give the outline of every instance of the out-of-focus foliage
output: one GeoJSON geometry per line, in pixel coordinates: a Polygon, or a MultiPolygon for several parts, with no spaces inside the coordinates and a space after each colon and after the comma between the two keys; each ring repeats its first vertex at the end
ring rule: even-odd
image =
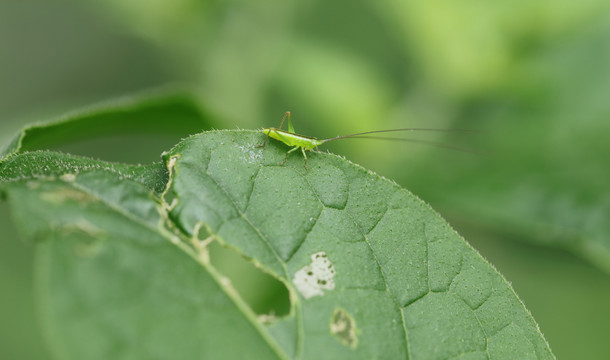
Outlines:
{"type": "MultiPolygon", "coordinates": [[[[473,1],[457,3],[449,1],[311,2],[244,4],[237,2],[201,5],[194,1],[171,2],[159,0],[153,3],[138,1],[116,1],[110,9],[128,19],[132,27],[170,48],[199,54],[200,83],[206,99],[223,112],[235,118],[239,116],[275,122],[267,108],[280,115],[279,103],[303,117],[320,120],[308,125],[313,133],[348,132],[392,126],[407,126],[412,123],[480,129],[486,132],[482,140],[469,140],[489,155],[463,161],[439,162],[428,156],[418,156],[416,163],[407,163],[402,151],[393,151],[385,173],[411,183],[423,197],[494,227],[504,228],[532,240],[571,248],[610,272],[610,227],[605,220],[610,216],[610,191],[604,157],[590,154],[610,153],[605,134],[610,130],[610,103],[604,95],[610,88],[610,44],[603,43],[610,33],[608,3],[603,1],[549,3],[540,1],[498,2],[473,1]]],[[[369,153],[369,161],[383,157],[388,147],[358,147],[369,153]]]]}
{"type": "MultiPolygon", "coordinates": [[[[403,144],[349,139],[332,147],[334,151],[400,182],[450,219],[456,228],[475,228],[468,238],[507,276],[530,309],[559,358],[609,357],[600,334],[607,334],[610,314],[602,304],[610,302],[607,274],[610,270],[610,227],[610,196],[607,136],[610,132],[610,66],[610,4],[607,0],[515,1],[320,1],[204,2],[192,0],[39,1],[28,10],[29,17],[10,16],[29,5],[4,0],[0,2],[0,47],[1,98],[0,115],[27,117],[37,113],[52,113],[80,102],[168,81],[188,79],[199,88],[202,100],[231,121],[224,128],[277,125],[283,112],[291,109],[298,132],[323,138],[366,130],[411,126],[484,130],[480,136],[429,135],[425,138],[480,149],[485,155],[473,155],[403,144]],[[606,272],[600,273],[574,258],[545,246],[565,248],[606,272]],[[544,254],[544,267],[533,267],[531,253],[544,254]],[[17,82],[15,68],[30,65],[17,82]],[[535,277],[521,270],[525,267],[539,272],[535,277]]],[[[18,127],[1,122],[0,138],[8,138],[4,130],[18,127]]]]}

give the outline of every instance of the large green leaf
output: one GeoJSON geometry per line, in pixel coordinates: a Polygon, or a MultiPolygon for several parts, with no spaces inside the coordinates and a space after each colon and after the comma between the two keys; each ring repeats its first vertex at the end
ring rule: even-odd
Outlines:
{"type": "Polygon", "coordinates": [[[166,155],[172,173],[170,189],[175,197],[170,217],[188,236],[196,236],[201,226],[218,241],[234,248],[285,283],[292,295],[292,314],[269,328],[287,354],[308,357],[339,358],[349,356],[364,358],[448,358],[463,355],[497,358],[511,357],[530,358],[552,357],[535,324],[504,279],[455,233],[439,216],[420,200],[397,185],[333,155],[315,154],[310,157],[308,171],[300,156],[291,156],[285,167],[279,165],[286,149],[282,146],[269,145],[263,149],[256,148],[262,141],[262,134],[255,132],[217,131],[189,138],[166,155]],[[349,338],[332,336],[332,323],[338,311],[353,320],[354,331],[349,338]],[[334,281],[334,289],[320,288],[320,296],[312,296],[309,288],[299,282],[302,269],[312,272],[313,280],[334,281]],[[336,273],[334,277],[312,270],[316,265],[315,255],[325,254],[336,273]],[[281,333],[274,331],[280,325],[281,333]]]}
{"type": "Polygon", "coordinates": [[[214,131],[187,138],[164,156],[169,173],[166,193],[156,196],[159,182],[166,184],[161,163],[135,171],[136,166],[119,165],[50,152],[15,154],[0,163],[1,189],[10,202],[17,224],[26,236],[38,240],[37,277],[44,327],[53,352],[62,359],[241,358],[439,358],[554,358],[537,326],[508,283],[427,205],[399,186],[336,156],[322,153],[310,154],[308,170],[298,154],[290,156],[285,166],[280,165],[287,148],[275,142],[258,149],[264,135],[254,131],[214,131]],[[290,294],[291,313],[278,319],[271,314],[258,318],[222,274],[211,263],[206,245],[211,240],[230,247],[285,284],[290,294]]]}

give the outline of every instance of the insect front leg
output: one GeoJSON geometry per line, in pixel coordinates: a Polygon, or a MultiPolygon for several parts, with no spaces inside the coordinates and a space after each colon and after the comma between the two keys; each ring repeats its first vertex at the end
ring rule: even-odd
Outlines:
{"type": "Polygon", "coordinates": [[[266,133],[266,135],[263,143],[259,145],[256,146],[257,148],[262,147],[264,147],[266,144],[269,138],[269,133],[270,135],[271,130],[268,130],[266,133]]]}
{"type": "Polygon", "coordinates": [[[286,152],[284,160],[282,161],[280,165],[284,165],[287,160],[288,155],[293,152],[299,148],[299,146],[296,146],[290,150],[286,152]]]}

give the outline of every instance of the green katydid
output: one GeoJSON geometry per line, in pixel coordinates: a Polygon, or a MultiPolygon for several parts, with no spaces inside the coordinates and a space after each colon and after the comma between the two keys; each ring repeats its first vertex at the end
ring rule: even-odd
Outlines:
{"type": "Polygon", "coordinates": [[[447,148],[455,150],[471,152],[472,150],[464,149],[430,141],[378,136],[369,136],[373,134],[392,132],[424,131],[447,132],[473,132],[468,130],[450,130],[422,128],[403,128],[384,130],[369,131],[365,132],[352,134],[325,139],[319,139],[302,135],[296,134],[290,118],[291,113],[288,110],[284,115],[280,124],[279,128],[269,127],[271,128],[263,128],[262,131],[266,136],[264,142],[259,147],[265,146],[269,137],[282,142],[292,148],[286,154],[284,159],[281,164],[285,163],[289,154],[300,148],[305,160],[305,166],[307,169],[307,158],[306,151],[311,151],[323,144],[332,141],[341,139],[354,138],[376,139],[405,141],[426,144],[434,146],[447,148]],[[288,121],[288,131],[281,130],[286,118],[288,121]]]}

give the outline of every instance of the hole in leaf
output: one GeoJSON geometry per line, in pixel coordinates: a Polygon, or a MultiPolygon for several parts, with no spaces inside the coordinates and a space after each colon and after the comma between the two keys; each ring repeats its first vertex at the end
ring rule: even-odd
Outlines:
{"type": "Polygon", "coordinates": [[[264,272],[245,259],[238,253],[232,249],[225,247],[215,241],[208,245],[209,256],[211,264],[224,276],[230,279],[233,286],[242,298],[257,315],[271,315],[277,317],[281,317],[287,315],[290,310],[289,292],[284,284],[270,275],[264,272]]]}

